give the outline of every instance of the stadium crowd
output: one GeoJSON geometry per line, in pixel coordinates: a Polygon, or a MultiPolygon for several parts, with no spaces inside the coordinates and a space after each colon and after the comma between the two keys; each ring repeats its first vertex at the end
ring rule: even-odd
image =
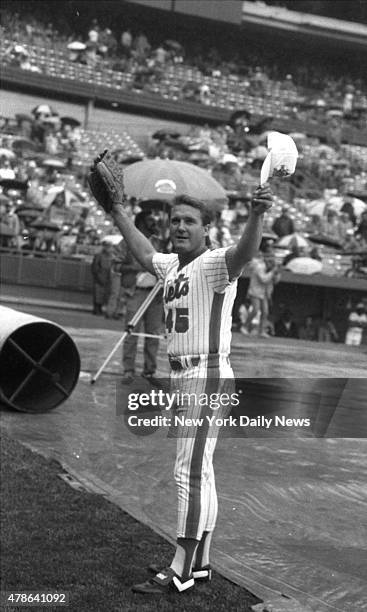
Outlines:
{"type": "MultiPolygon", "coordinates": [[[[234,113],[230,125],[191,127],[186,134],[163,130],[153,133],[145,153],[130,137],[93,133],[82,129],[79,122],[71,117],[62,117],[48,104],[40,104],[28,114],[20,114],[13,118],[3,118],[1,132],[0,173],[2,217],[2,245],[32,252],[41,250],[64,254],[93,254],[83,247],[100,244],[106,234],[113,233],[111,221],[105,218],[90,199],[85,184],[85,175],[91,161],[103,144],[108,146],[124,165],[145,157],[159,157],[186,161],[208,170],[225,189],[228,196],[228,206],[216,218],[212,233],[213,246],[231,243],[241,231],[248,214],[247,204],[251,190],[258,183],[260,167],[267,154],[267,135],[271,128],[271,120],[252,123],[250,113],[234,113]]],[[[309,255],[314,245],[309,237],[330,255],[330,249],[339,252],[367,251],[366,215],[367,171],[367,157],[365,148],[346,145],[335,148],[301,134],[293,134],[299,149],[298,171],[293,180],[276,182],[277,204],[273,212],[267,216],[266,225],[269,240],[296,253],[300,247],[309,255]],[[288,224],[283,222],[285,215],[290,219],[288,224]]],[[[329,273],[342,273],[341,254],[335,256],[329,273]]],[[[280,250],[279,257],[290,253],[280,250]]],[[[133,203],[132,209],[136,212],[140,209],[133,203]]]]}
{"type": "Polygon", "coordinates": [[[103,28],[95,18],[83,34],[72,32],[66,28],[64,33],[59,31],[49,22],[44,23],[33,15],[21,15],[5,10],[1,12],[2,22],[1,53],[3,62],[23,69],[50,74],[63,74],[69,78],[89,81],[92,75],[100,84],[121,89],[154,93],[176,100],[186,100],[219,107],[234,109],[244,105],[252,111],[324,125],[337,136],[343,126],[353,126],[361,130],[367,129],[367,86],[363,69],[356,75],[335,73],[335,67],[325,60],[317,65],[288,56],[285,63],[262,47],[248,47],[240,54],[229,49],[226,54],[223,50],[197,42],[186,44],[174,39],[168,39],[152,44],[149,33],[141,31],[139,27],[115,29],[113,25],[103,28]]]}
{"type": "MultiPolygon", "coordinates": [[[[33,256],[62,256],[92,260],[104,244],[117,242],[114,226],[91,199],[86,183],[86,173],[92,159],[105,146],[114,152],[118,161],[126,165],[140,159],[158,157],[186,161],[206,169],[226,190],[229,205],[216,214],[210,236],[213,247],[226,246],[234,242],[246,223],[250,193],[259,181],[260,168],[267,154],[267,136],[277,119],[297,119],[304,131],[290,133],[297,145],[299,156],[296,174],[286,181],[275,180],[276,206],[266,218],[264,248],[272,269],[283,267],[293,273],[366,276],[367,226],[367,147],[346,142],[343,130],[347,126],[357,127],[361,134],[367,127],[367,87],[363,75],[335,72],[324,62],[310,69],[307,62],[288,60],[283,64],[256,48],[247,48],[244,55],[226,55],[211,47],[180,44],[179,40],[169,39],[153,44],[149,35],[137,28],[123,27],[118,31],[94,20],[83,34],[59,30],[51,23],[31,15],[1,11],[2,25],[1,57],[4,64],[52,76],[60,73],[69,78],[88,80],[120,89],[151,92],[179,101],[184,100],[225,108],[233,111],[228,123],[214,127],[207,125],[193,126],[184,133],[161,129],[152,134],[143,151],[127,132],[119,134],[86,130],[72,117],[61,117],[55,109],[42,103],[25,114],[0,118],[0,167],[1,247],[33,256]],[[313,126],[312,134],[320,132],[320,137],[308,135],[307,126],[313,126]]],[[[139,202],[132,200],[130,206],[132,216],[140,212],[139,202]]],[[[329,323],[324,322],[324,332],[332,336],[329,323]]],[[[289,330],[288,314],[281,323],[289,330]]],[[[246,329],[250,332],[254,323],[250,321],[246,329]]],[[[305,321],[305,334],[311,333],[305,321]]]]}

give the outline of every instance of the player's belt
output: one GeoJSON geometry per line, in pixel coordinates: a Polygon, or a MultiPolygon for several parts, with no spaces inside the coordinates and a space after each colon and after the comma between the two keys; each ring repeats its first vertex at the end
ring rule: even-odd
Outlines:
{"type": "Polygon", "coordinates": [[[200,358],[199,356],[197,357],[189,357],[175,358],[171,357],[170,356],[169,361],[171,368],[175,371],[179,371],[193,367],[196,367],[200,362],[200,358]]]}
{"type": "Polygon", "coordinates": [[[172,371],[180,371],[194,367],[198,366],[201,361],[205,362],[209,367],[218,366],[221,357],[225,358],[228,364],[229,363],[229,359],[228,355],[221,355],[215,353],[199,356],[185,356],[177,357],[169,356],[169,361],[172,371]]]}

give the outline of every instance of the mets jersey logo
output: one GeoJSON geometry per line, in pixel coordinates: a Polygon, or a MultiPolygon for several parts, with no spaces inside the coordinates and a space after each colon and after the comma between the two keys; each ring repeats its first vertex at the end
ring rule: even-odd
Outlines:
{"type": "Polygon", "coordinates": [[[168,281],[166,286],[164,298],[166,304],[173,301],[173,300],[178,299],[182,296],[186,296],[189,291],[189,277],[181,273],[176,279],[168,281]]]}

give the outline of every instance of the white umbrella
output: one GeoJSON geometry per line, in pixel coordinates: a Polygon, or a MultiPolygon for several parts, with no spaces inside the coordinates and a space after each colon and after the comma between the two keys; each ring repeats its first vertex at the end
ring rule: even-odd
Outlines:
{"type": "Polygon", "coordinates": [[[73,41],[67,45],[67,49],[71,50],[72,51],[81,51],[86,49],[86,44],[83,43],[79,41],[73,41]]]}
{"type": "Polygon", "coordinates": [[[298,233],[294,233],[283,237],[278,241],[277,246],[285,248],[291,248],[294,246],[301,248],[306,248],[310,246],[308,240],[298,233]]]}
{"type": "Polygon", "coordinates": [[[0,148],[0,157],[5,157],[9,159],[13,159],[15,157],[15,153],[12,151],[6,148],[0,148]]]}
{"type": "Polygon", "coordinates": [[[307,213],[313,215],[324,216],[327,210],[341,211],[339,210],[343,207],[344,200],[342,196],[333,196],[327,199],[320,199],[314,200],[309,203],[307,213]]]}
{"type": "Polygon", "coordinates": [[[121,243],[122,237],[120,234],[114,234],[110,235],[107,235],[103,237],[103,242],[105,242],[114,246],[115,246],[121,243]]]}
{"type": "Polygon", "coordinates": [[[307,214],[312,215],[324,216],[325,211],[326,206],[327,208],[327,204],[325,200],[317,199],[319,200],[314,200],[309,203],[308,205],[307,214]]]}
{"type": "Polygon", "coordinates": [[[45,114],[50,116],[54,115],[58,115],[57,114],[51,106],[47,104],[42,103],[33,108],[31,112],[34,115],[41,114],[45,114]]]}
{"type": "Polygon", "coordinates": [[[305,274],[309,275],[321,272],[323,266],[321,262],[312,258],[308,257],[297,257],[288,262],[285,267],[288,271],[289,270],[294,273],[301,274],[305,274]]]}
{"type": "Polygon", "coordinates": [[[294,140],[302,140],[307,139],[307,135],[305,133],[297,132],[292,132],[288,135],[294,140]]]}
{"type": "Polygon", "coordinates": [[[17,53],[22,54],[28,56],[29,54],[26,48],[22,45],[21,45],[18,44],[14,46],[14,52],[17,53]]]}
{"type": "MultiPolygon", "coordinates": [[[[367,208],[367,204],[358,198],[354,197],[350,202],[353,208],[354,213],[356,216],[360,216],[367,208]]],[[[343,198],[332,198],[332,200],[336,200],[330,205],[330,209],[334,210],[339,212],[345,203],[343,198]]]]}

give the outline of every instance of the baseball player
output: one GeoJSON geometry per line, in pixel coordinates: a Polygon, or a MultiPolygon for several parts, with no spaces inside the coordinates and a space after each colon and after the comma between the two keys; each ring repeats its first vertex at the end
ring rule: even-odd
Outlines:
{"type": "MultiPolygon", "coordinates": [[[[210,397],[223,389],[227,381],[234,380],[229,360],[231,336],[231,314],[236,293],[237,279],[246,263],[252,259],[260,244],[264,212],[273,205],[270,187],[266,184],[254,190],[250,215],[242,236],[236,245],[211,251],[208,247],[210,216],[205,205],[200,201],[184,195],[175,198],[170,217],[170,235],[174,252],[170,254],[157,253],[152,244],[135,226],[123,205],[123,191],[118,199],[118,190],[111,191],[112,208],[111,213],[128,246],[144,268],[164,281],[163,295],[172,389],[190,393],[190,399],[203,393],[210,397]]],[[[193,587],[196,580],[211,580],[209,551],[217,514],[217,499],[212,461],[220,426],[209,427],[207,420],[203,427],[181,425],[177,433],[177,451],[174,471],[178,495],[177,545],[174,557],[170,565],[145,582],[133,586],[133,591],[145,594],[161,594],[171,589],[183,592],[193,587]]],[[[214,413],[209,405],[201,406],[191,399],[188,404],[176,406],[177,413],[192,418],[205,416],[214,413]]],[[[222,417],[230,408],[220,405],[215,412],[216,417],[222,417]]]]}

